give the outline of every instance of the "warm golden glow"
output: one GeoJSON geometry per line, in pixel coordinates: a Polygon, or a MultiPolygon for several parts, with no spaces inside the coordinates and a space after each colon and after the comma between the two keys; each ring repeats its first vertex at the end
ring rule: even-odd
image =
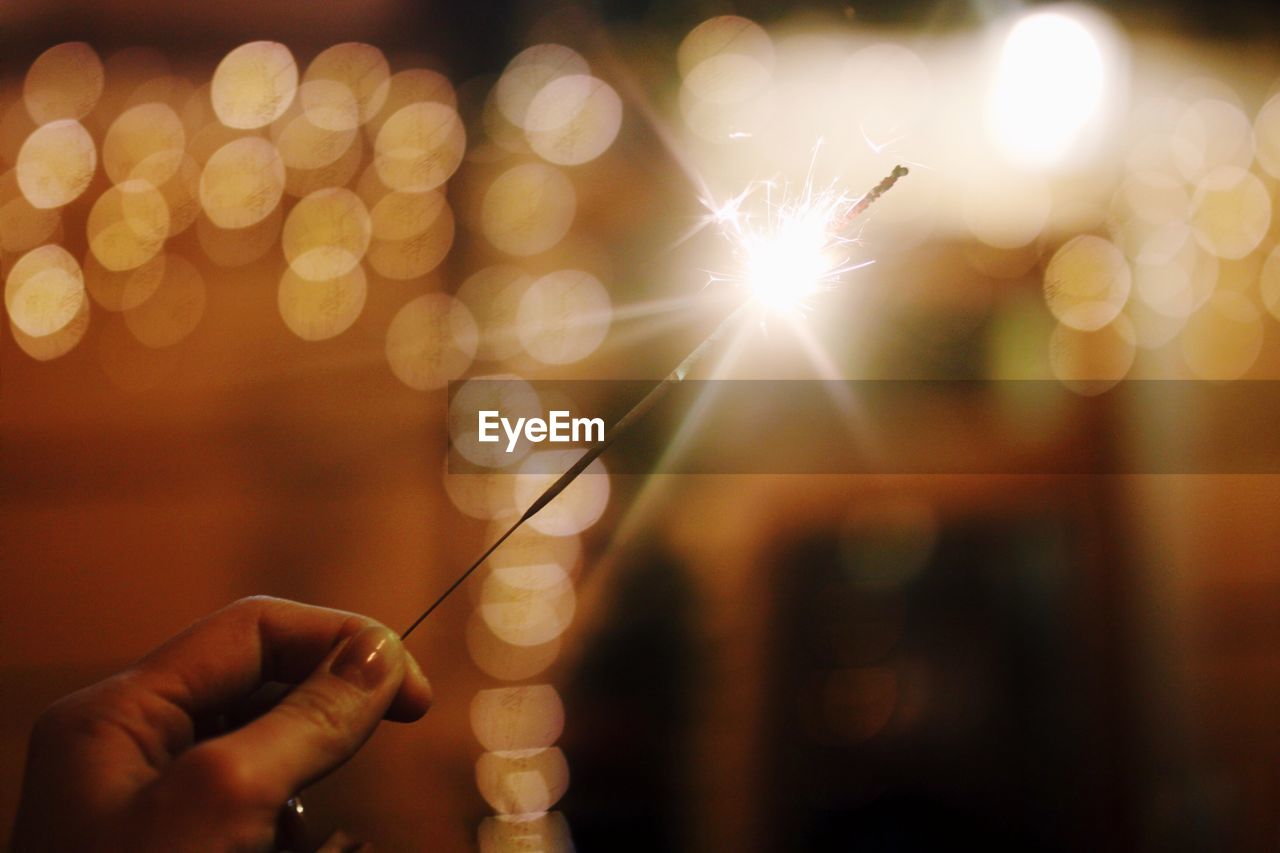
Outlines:
{"type": "Polygon", "coordinates": [[[480,614],[475,612],[468,622],[466,630],[466,642],[471,659],[481,671],[494,678],[507,681],[519,681],[535,677],[547,670],[558,657],[562,643],[558,636],[544,643],[531,645],[517,645],[509,643],[495,635],[480,614]]]}
{"type": "Polygon", "coordinates": [[[303,278],[315,281],[329,280],[351,273],[364,257],[372,237],[372,222],[364,204],[355,193],[343,188],[329,188],[314,192],[297,203],[287,216],[281,237],[282,250],[293,272],[303,278]]]}
{"type": "Polygon", "coordinates": [[[52,208],[64,206],[79,197],[87,188],[94,174],[97,158],[94,142],[85,128],[74,119],[62,119],[42,126],[33,132],[22,145],[15,168],[18,184],[29,203],[36,208],[52,208]]]}
{"type": "Polygon", "coordinates": [[[195,330],[204,314],[207,298],[203,276],[189,260],[172,253],[166,253],[161,281],[154,294],[140,304],[124,311],[124,319],[129,330],[138,341],[147,347],[162,348],[172,347],[186,338],[195,330]]]}
{"type": "MultiPolygon", "coordinates": [[[[582,475],[529,523],[537,530],[556,537],[580,533],[597,522],[607,506],[610,492],[610,483],[604,464],[599,460],[594,460],[582,475]]],[[[527,506],[577,460],[582,450],[548,450],[533,453],[521,464],[516,484],[517,506],[527,506]]]]}
{"type": "MultiPolygon", "coordinates": [[[[335,130],[320,126],[302,112],[296,101],[270,128],[270,135],[287,169],[308,170],[321,169],[332,164],[346,153],[352,145],[357,135],[356,127],[335,130]]],[[[303,84],[304,91],[308,84],[303,84]]]]}
{"type": "Polygon", "coordinates": [[[1136,336],[1127,316],[1119,315],[1106,325],[1096,328],[1085,330],[1059,323],[1052,333],[1049,343],[1050,365],[1055,377],[1075,392],[1086,395],[1098,394],[1113,386],[1125,376],[1133,365],[1136,349],[1136,336]]]}
{"type": "Polygon", "coordinates": [[[299,94],[303,109],[308,118],[319,126],[331,130],[347,130],[363,124],[378,113],[387,99],[390,87],[390,72],[386,59],[378,48],[364,43],[348,42],[330,47],[318,54],[307,68],[299,94]]]}
{"type": "Polygon", "coordinates": [[[87,331],[90,321],[90,303],[87,299],[81,301],[79,310],[67,324],[51,334],[39,336],[32,336],[23,331],[11,317],[10,330],[15,342],[30,357],[38,361],[49,361],[65,355],[78,345],[87,331]]]}
{"type": "Polygon", "coordinates": [[[313,280],[301,277],[292,268],[286,269],[281,278],[278,290],[278,308],[285,325],[295,334],[304,340],[315,341],[331,338],[348,329],[360,315],[366,300],[366,277],[362,267],[358,265],[350,270],[329,279],[313,280]]]}
{"type": "Polygon", "coordinates": [[[442,193],[435,191],[416,193],[384,190],[371,210],[373,240],[368,251],[369,263],[379,274],[391,279],[406,280],[422,277],[437,267],[444,259],[452,245],[455,234],[455,224],[452,211],[442,193]]]}
{"type": "Polygon", "coordinates": [[[1005,37],[987,107],[987,127],[1001,152],[1014,163],[1035,167],[1054,166],[1066,158],[1079,143],[1089,124],[1097,119],[1106,98],[1108,63],[1095,32],[1078,16],[1066,10],[1045,10],[1028,13],[1014,24],[1005,37]]]}
{"type": "Polygon", "coordinates": [[[1237,167],[1223,166],[1210,171],[1197,184],[1192,202],[1191,223],[1196,239],[1204,249],[1221,258],[1228,259],[1242,259],[1260,245],[1270,226],[1272,211],[1270,194],[1258,177],[1237,167]]]}
{"type": "Polygon", "coordinates": [[[1263,330],[1261,314],[1248,298],[1238,293],[1220,290],[1213,295],[1202,308],[1190,317],[1180,337],[1182,355],[1191,374],[1199,379],[1232,380],[1244,376],[1258,359],[1263,343],[1263,330]]]}
{"type": "Polygon", "coordinates": [[[184,128],[177,114],[169,106],[159,103],[147,103],[130,108],[116,119],[108,130],[104,139],[102,157],[104,169],[112,182],[119,183],[132,178],[144,178],[157,187],[161,186],[175,174],[183,163],[186,138],[184,128]]]}
{"type": "Polygon", "coordinates": [[[525,163],[505,171],[494,180],[485,193],[481,209],[481,231],[494,247],[511,255],[530,256],[546,251],[563,239],[573,221],[576,207],[576,195],[572,184],[562,172],[552,167],[535,163],[525,163]]]}
{"type": "Polygon", "coordinates": [[[196,232],[199,243],[208,259],[216,265],[226,267],[243,266],[261,258],[278,247],[283,221],[282,206],[277,206],[266,218],[245,228],[225,229],[216,225],[206,216],[201,216],[197,219],[196,232]]]}
{"type": "Polygon", "coordinates": [[[437,188],[452,176],[462,162],[466,147],[466,134],[462,123],[453,107],[437,102],[408,104],[385,120],[377,136],[374,161],[379,175],[387,187],[410,192],[423,192],[437,188]]]}
{"type": "Polygon", "coordinates": [[[496,105],[505,119],[516,127],[524,128],[527,113],[536,96],[551,82],[561,77],[572,75],[584,75],[589,73],[589,66],[583,57],[570,48],[556,44],[540,44],[528,48],[515,56],[508,64],[494,88],[494,97],[496,105]]]}
{"type": "Polygon", "coordinates": [[[1113,321],[1120,312],[1128,298],[1132,280],[1129,266],[1123,254],[1110,241],[1091,235],[1083,235],[1071,239],[1056,252],[1045,270],[1044,281],[1045,298],[1050,309],[1061,323],[1082,331],[1094,331],[1113,321]]]}
{"type": "Polygon", "coordinates": [[[568,824],[563,815],[556,812],[525,815],[500,815],[482,820],[478,840],[480,853],[569,853],[575,849],[568,824]]]}
{"type": "Polygon", "coordinates": [[[483,753],[476,764],[476,781],[481,794],[496,812],[507,815],[526,815],[547,812],[563,795],[569,783],[569,769],[562,752],[557,748],[518,750],[483,753]]]}
{"type": "Polygon", "coordinates": [[[433,293],[417,297],[402,307],[392,320],[387,330],[385,352],[391,369],[400,380],[410,387],[420,390],[438,389],[462,375],[471,364],[476,349],[478,334],[473,318],[461,303],[447,294],[433,293]]]}
{"type": "Polygon", "coordinates": [[[228,142],[217,149],[208,159],[200,177],[199,194],[205,215],[219,228],[242,229],[262,221],[278,206],[284,190],[285,167],[278,151],[268,140],[252,135],[228,142]]]}
{"type": "Polygon", "coordinates": [[[170,217],[167,202],[149,181],[130,180],[107,189],[97,200],[88,214],[87,231],[90,249],[98,261],[108,270],[119,271],[139,267],[156,256],[161,251],[170,229],[170,217]]]}
{"type": "Polygon", "coordinates": [[[522,345],[517,332],[517,312],[524,293],[533,279],[519,268],[507,265],[498,265],[483,268],[471,274],[460,286],[457,296],[471,311],[478,324],[480,332],[477,351],[478,360],[497,361],[511,358],[521,351],[522,345]]]}
{"type": "Polygon", "coordinates": [[[442,467],[443,484],[450,501],[459,511],[468,517],[483,520],[509,517],[514,511],[514,483],[511,474],[495,471],[482,471],[478,473],[461,473],[450,471],[451,467],[464,465],[471,460],[467,459],[458,451],[452,451],[446,458],[442,467]]]}
{"type": "Polygon", "coordinates": [[[19,189],[14,171],[10,170],[0,176],[0,249],[7,253],[20,254],[48,242],[60,242],[63,237],[61,226],[62,219],[58,208],[34,208],[19,189]]]}
{"type": "Polygon", "coordinates": [[[520,646],[542,645],[563,634],[571,622],[576,606],[576,599],[572,583],[562,567],[556,564],[541,564],[493,570],[487,575],[480,589],[480,614],[493,634],[507,643],[520,646]]]}
{"type": "Polygon", "coordinates": [[[258,41],[242,45],[227,54],[214,72],[210,92],[213,109],[221,122],[231,128],[248,129],[264,127],[281,116],[295,97],[298,83],[297,66],[289,49],[278,42],[258,41]]]}
{"type": "Polygon", "coordinates": [[[84,42],[68,42],[49,48],[36,59],[27,73],[23,88],[23,99],[28,113],[38,125],[63,119],[81,119],[91,112],[101,96],[104,85],[104,71],[102,63],[94,49],[84,42]]]}
{"type": "Polygon", "coordinates": [[[448,427],[452,447],[469,462],[486,467],[503,468],[522,461],[532,448],[528,442],[519,442],[510,453],[503,442],[479,442],[478,437],[477,411],[486,410],[500,411],[509,419],[536,417],[544,414],[543,403],[531,384],[512,374],[492,374],[471,377],[458,388],[450,401],[448,427]]]}
{"type": "Polygon", "coordinates": [[[155,293],[164,277],[166,256],[163,252],[137,267],[121,271],[112,270],[103,266],[93,254],[89,253],[85,258],[83,270],[86,288],[95,302],[107,311],[118,312],[137,307],[147,301],[155,293]]]}
{"type": "Polygon", "coordinates": [[[5,283],[5,306],[12,324],[30,337],[42,337],[56,333],[74,320],[87,300],[82,272],[74,257],[59,246],[45,245],[27,253],[17,260],[9,271],[5,283]]]}
{"type": "Polygon", "coordinates": [[[481,690],[473,698],[470,711],[471,727],[477,739],[486,750],[499,751],[538,749],[552,746],[560,737],[564,723],[564,711],[559,695],[550,684],[536,684],[481,690]]]}
{"type": "Polygon", "coordinates": [[[599,280],[589,273],[579,270],[562,270],[547,274],[531,282],[524,290],[517,308],[515,321],[517,334],[521,344],[535,359],[548,364],[566,364],[579,361],[598,349],[607,334],[613,308],[607,292],[599,280]]]}
{"type": "Polygon", "coordinates": [[[587,75],[567,75],[551,81],[536,94],[526,111],[524,126],[525,136],[531,148],[546,161],[562,165],[577,165],[596,159],[611,145],[619,132],[622,116],[622,101],[607,83],[587,75]]]}

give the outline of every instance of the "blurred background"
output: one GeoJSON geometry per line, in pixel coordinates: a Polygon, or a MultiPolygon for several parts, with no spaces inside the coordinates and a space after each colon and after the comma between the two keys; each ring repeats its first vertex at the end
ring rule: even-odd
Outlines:
{"type": "MultiPolygon", "coordinates": [[[[863,430],[815,433],[819,412],[794,411],[795,434],[757,447],[763,458],[799,445],[839,455],[849,442],[892,438],[901,458],[975,460],[970,474],[897,474],[892,464],[813,475],[662,474],[705,445],[715,397],[654,413],[658,438],[621,444],[429,619],[409,642],[435,684],[436,706],[422,725],[383,728],[357,758],[308,794],[311,810],[388,850],[916,850],[970,844],[1025,850],[1275,850],[1280,840],[1280,479],[1236,465],[1225,474],[1165,461],[1228,443],[1265,455],[1271,435],[1231,431],[1235,418],[1280,416],[1268,384],[1279,376],[1280,15],[1253,0],[1067,5],[973,2],[545,4],[231,0],[215,4],[9,0],[0,6],[0,260],[8,330],[0,343],[0,684],[0,828],[12,823],[29,725],[48,702],[120,668],[197,617],[243,595],[267,593],[366,613],[405,627],[538,491],[565,456],[531,453],[516,474],[496,470],[449,422],[449,394],[473,378],[656,380],[712,329],[736,291],[733,247],[719,232],[727,210],[830,186],[857,196],[902,162],[912,171],[859,222],[842,285],[802,314],[741,337],[703,373],[744,379],[1040,380],[1063,392],[1029,417],[1001,418],[998,394],[954,393],[907,412],[875,412],[863,430]],[[1235,383],[1235,405],[1190,404],[1176,393],[1126,399],[1125,383],[1235,383]]],[[[729,412],[747,435],[759,411],[729,412]]]]}

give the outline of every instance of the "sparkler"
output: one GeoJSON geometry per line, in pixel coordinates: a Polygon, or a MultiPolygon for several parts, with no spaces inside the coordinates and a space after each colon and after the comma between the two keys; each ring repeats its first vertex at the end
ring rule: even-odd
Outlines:
{"type": "Polygon", "coordinates": [[[799,198],[776,205],[767,199],[765,221],[761,226],[741,210],[751,188],[710,214],[741,259],[742,269],[737,275],[712,278],[745,286],[751,296],[729,314],[681,362],[605,432],[603,439],[592,447],[533,501],[520,517],[438,596],[400,636],[405,639],[488,559],[511,536],[567,488],[626,431],[659,403],[753,307],[782,311],[801,309],[810,296],[835,284],[844,273],[870,262],[852,265],[841,255],[852,240],[843,234],[852,222],[909,171],[900,165],[867,193],[855,197],[830,189],[815,193],[809,180],[799,198]]]}

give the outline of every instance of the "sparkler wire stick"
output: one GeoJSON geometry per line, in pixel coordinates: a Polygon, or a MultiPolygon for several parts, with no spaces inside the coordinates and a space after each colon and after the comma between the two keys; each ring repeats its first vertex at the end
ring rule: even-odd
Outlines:
{"type": "MultiPolygon", "coordinates": [[[[745,314],[753,304],[748,300],[733,311],[665,377],[608,429],[600,443],[590,448],[534,501],[515,522],[439,595],[400,636],[403,641],[463,583],[510,537],[524,524],[550,503],[574,481],[626,431],[665,397],[674,386],[683,381],[689,372],[745,314]]],[[[908,172],[904,166],[897,166],[890,174],[859,200],[831,226],[831,231],[837,234],[908,172]]]]}
{"type": "Polygon", "coordinates": [[[527,521],[544,508],[566,488],[622,434],[646,414],[678,383],[683,381],[691,368],[704,357],[744,313],[749,302],[736,309],[727,317],[663,379],[659,382],[622,417],[609,428],[600,442],[589,449],[530,505],[526,511],[455,580],[401,635],[402,641],[423,621],[495,551],[527,521]]]}

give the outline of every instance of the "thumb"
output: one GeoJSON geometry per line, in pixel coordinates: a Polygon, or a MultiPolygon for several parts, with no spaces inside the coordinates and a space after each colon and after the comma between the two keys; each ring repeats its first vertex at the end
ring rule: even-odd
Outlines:
{"type": "Polygon", "coordinates": [[[370,736],[399,690],[408,668],[407,655],[397,636],[383,625],[369,625],[331,652],[312,674],[268,712],[245,727],[201,745],[186,755],[213,750],[222,758],[212,763],[237,767],[237,777],[250,782],[253,793],[277,805],[309,783],[331,771],[349,759],[370,736]]]}

